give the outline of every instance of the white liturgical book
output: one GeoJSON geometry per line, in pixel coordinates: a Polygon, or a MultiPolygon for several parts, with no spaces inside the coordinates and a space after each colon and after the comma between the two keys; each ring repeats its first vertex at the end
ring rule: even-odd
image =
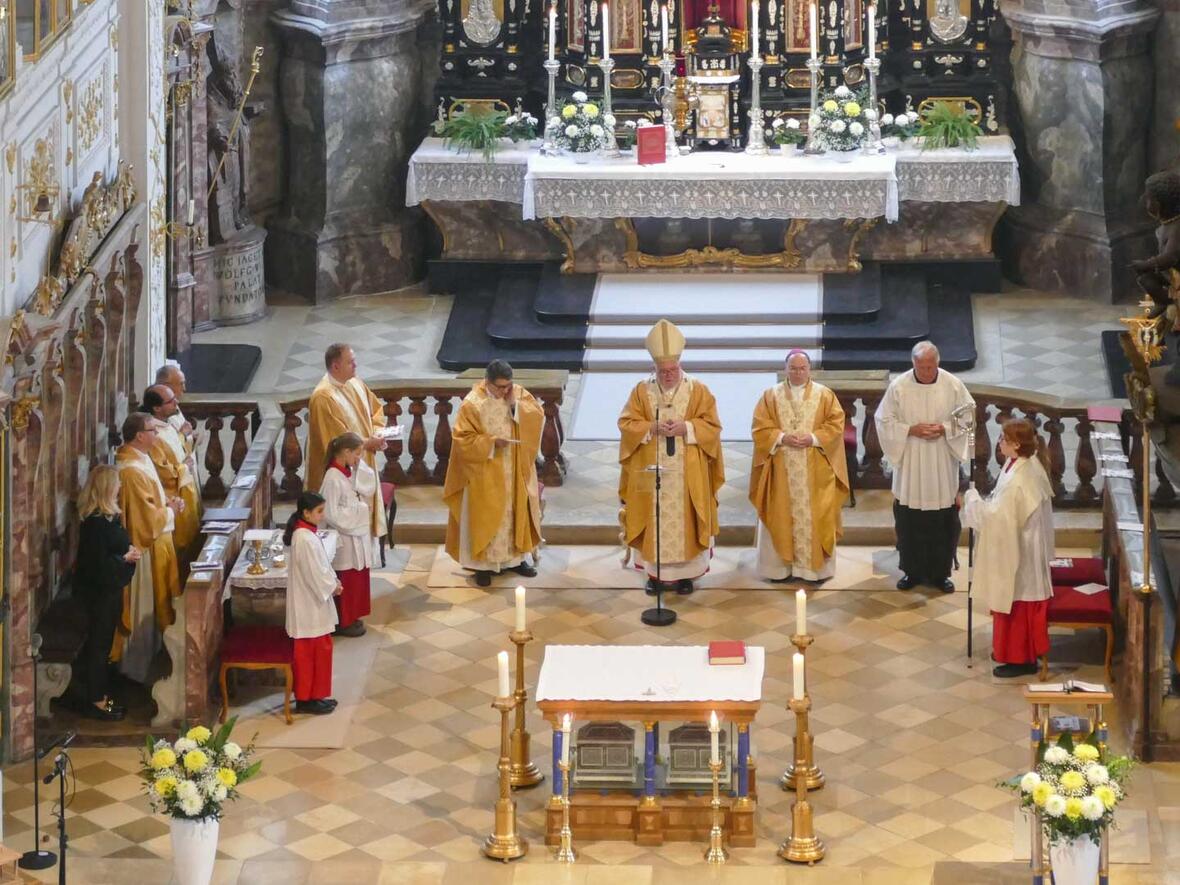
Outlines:
{"type": "Polygon", "coordinates": [[[1105,585],[1094,583],[1087,583],[1074,587],[1075,591],[1087,596],[1097,594],[1107,590],[1107,586],[1105,585]]]}
{"type": "Polygon", "coordinates": [[[1067,680],[1060,683],[1034,683],[1026,686],[1028,691],[1034,693],[1058,693],[1063,692],[1068,693],[1075,692],[1098,693],[1107,692],[1107,687],[1102,684],[1091,683],[1078,680],[1067,680]]]}

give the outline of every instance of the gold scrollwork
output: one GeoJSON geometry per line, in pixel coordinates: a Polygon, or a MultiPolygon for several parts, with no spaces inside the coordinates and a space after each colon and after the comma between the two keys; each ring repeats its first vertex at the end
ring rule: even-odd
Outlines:
{"type": "Polygon", "coordinates": [[[68,125],[73,121],[74,115],[72,102],[73,92],[73,82],[68,79],[63,81],[62,86],[62,94],[66,112],[65,120],[68,125]]]}
{"type": "Polygon", "coordinates": [[[53,223],[54,204],[60,193],[60,189],[55,180],[53,165],[54,146],[51,138],[40,138],[35,142],[33,154],[27,161],[26,182],[17,185],[17,190],[24,191],[26,195],[25,214],[17,217],[22,221],[32,222],[53,223]]]}
{"type": "Polygon", "coordinates": [[[33,293],[32,303],[33,311],[42,316],[51,316],[65,294],[65,287],[58,275],[48,274],[42,277],[33,293]]]}
{"type": "Polygon", "coordinates": [[[5,158],[8,171],[10,175],[15,174],[15,168],[17,152],[17,146],[15,142],[10,142],[5,149],[5,158]]]}
{"type": "Polygon", "coordinates": [[[866,234],[877,225],[879,218],[870,218],[868,219],[845,219],[843,223],[846,230],[856,228],[849,242],[846,267],[849,272],[858,272],[862,270],[862,266],[859,256],[859,250],[860,244],[866,234]]]}
{"type": "Polygon", "coordinates": [[[802,257],[795,245],[795,238],[806,225],[805,221],[793,218],[784,235],[784,246],[781,252],[755,254],[745,253],[735,247],[720,248],[710,245],[699,248],[690,248],[672,255],[653,255],[639,250],[638,237],[631,218],[618,218],[615,225],[625,236],[624,262],[630,269],[674,269],[716,266],[749,270],[771,268],[796,269],[802,262],[802,257]]]}
{"type": "MultiPolygon", "coordinates": [[[[572,273],[574,269],[575,253],[575,248],[569,233],[564,226],[562,222],[551,217],[544,218],[546,228],[557,237],[561,242],[565,252],[565,258],[559,271],[564,274],[572,273]]],[[[572,219],[563,219],[572,227],[574,223],[572,219]]]]}
{"type": "Polygon", "coordinates": [[[40,406],[40,397],[25,396],[13,403],[11,407],[12,413],[12,426],[14,430],[23,431],[27,429],[29,422],[29,417],[32,411],[40,406]]]}
{"type": "Polygon", "coordinates": [[[918,113],[923,116],[938,103],[946,104],[955,109],[968,115],[973,122],[980,123],[983,118],[983,109],[978,100],[970,96],[931,96],[920,101],[918,107],[918,113]]]}
{"type": "Polygon", "coordinates": [[[79,106],[78,133],[83,149],[88,151],[93,145],[97,139],[101,128],[101,121],[103,106],[103,78],[99,76],[91,80],[86,86],[80,99],[79,106]]]}

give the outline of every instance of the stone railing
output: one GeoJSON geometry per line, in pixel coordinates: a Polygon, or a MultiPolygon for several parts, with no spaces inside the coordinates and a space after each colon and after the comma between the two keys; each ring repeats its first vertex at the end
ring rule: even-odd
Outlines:
{"type": "MultiPolygon", "coordinates": [[[[410,416],[408,432],[403,434],[404,439],[392,440],[383,454],[382,480],[399,485],[441,485],[444,481],[451,450],[451,415],[482,373],[466,373],[454,379],[413,379],[369,382],[373,393],[381,400],[388,425],[394,425],[405,413],[410,416]],[[426,416],[429,409],[435,417],[432,439],[428,433],[426,416]],[[428,465],[427,456],[432,450],[435,461],[428,465]]],[[[564,434],[560,412],[568,371],[518,370],[514,378],[543,404],[545,416],[538,467],[539,480],[550,487],[562,485],[566,467],[562,449],[564,434]]],[[[309,391],[306,395],[278,401],[278,406],[283,414],[284,429],[280,457],[283,472],[279,498],[292,501],[303,489],[301,469],[307,459],[304,450],[309,391]]]]}
{"type": "Polygon", "coordinates": [[[181,411],[197,430],[204,447],[202,497],[209,500],[220,500],[226,497],[227,486],[222,477],[226,464],[225,448],[222,437],[226,424],[233,435],[229,447],[229,466],[232,475],[241,469],[251,444],[262,422],[258,401],[224,400],[203,396],[186,396],[181,402],[181,411]]]}

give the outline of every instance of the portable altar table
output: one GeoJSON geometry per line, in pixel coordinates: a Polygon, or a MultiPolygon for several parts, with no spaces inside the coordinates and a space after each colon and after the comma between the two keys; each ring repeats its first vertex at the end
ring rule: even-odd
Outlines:
{"type": "MultiPolygon", "coordinates": [[[[761,704],[765,656],[763,647],[747,647],[744,665],[709,666],[706,646],[548,646],[546,650],[537,685],[537,705],[556,733],[560,731],[562,716],[570,713],[576,727],[591,721],[642,722],[644,738],[643,783],[640,794],[621,790],[570,790],[570,820],[575,839],[633,840],[640,845],[659,845],[666,841],[706,841],[712,821],[709,794],[657,789],[656,761],[660,722],[706,722],[711,712],[737,729],[734,791],[721,795],[728,843],[739,848],[755,845],[754,818],[756,807],[755,766],[750,754],[750,726],[761,704]]],[[[559,741],[554,739],[553,796],[547,807],[546,845],[560,843],[562,783],[558,752],[559,741]]]]}

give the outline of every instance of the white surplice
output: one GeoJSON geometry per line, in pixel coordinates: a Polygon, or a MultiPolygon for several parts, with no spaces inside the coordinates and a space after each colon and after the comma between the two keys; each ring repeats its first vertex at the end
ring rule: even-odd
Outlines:
{"type": "Polygon", "coordinates": [[[339,621],[333,598],[337,578],[322,542],[314,531],[297,527],[292,536],[292,542],[288,560],[288,581],[286,591],[286,631],[292,639],[308,639],[331,634],[339,621]]]}
{"type": "Polygon", "coordinates": [[[893,468],[892,494],[902,506],[917,510],[941,510],[953,506],[959,487],[959,465],[970,457],[968,435],[957,431],[951,416],[954,409],[966,405],[974,409],[974,402],[963,383],[946,371],[939,369],[936,380],[929,384],[919,383],[911,369],[891,382],[875,414],[878,436],[885,456],[893,468]],[[944,436],[931,440],[908,436],[911,425],[936,422],[944,427],[944,436]]]}
{"type": "Polygon", "coordinates": [[[337,530],[339,537],[332,565],[335,570],[372,569],[374,560],[370,505],[376,480],[374,471],[363,461],[353,468],[351,478],[332,466],[326,470],[319,492],[325,499],[325,526],[337,530]]]}

